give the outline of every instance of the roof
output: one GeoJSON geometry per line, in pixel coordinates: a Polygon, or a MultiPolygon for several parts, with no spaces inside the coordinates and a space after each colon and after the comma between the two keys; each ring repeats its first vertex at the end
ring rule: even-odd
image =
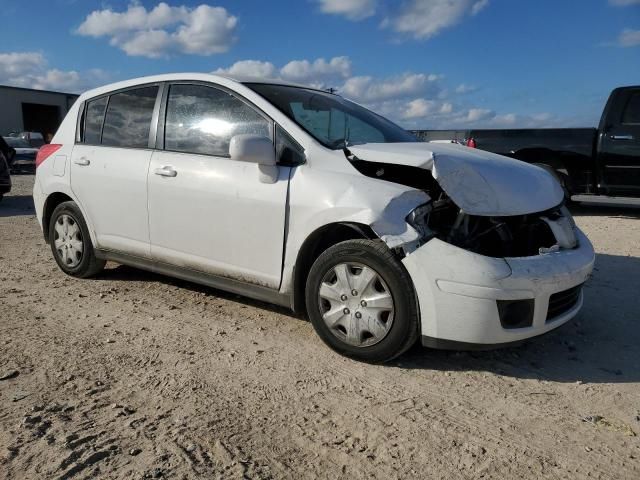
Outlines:
{"type": "Polygon", "coordinates": [[[50,94],[63,95],[73,97],[79,97],[79,94],[63,92],[50,90],[38,89],[29,88],[13,86],[9,85],[0,85],[0,89],[12,89],[16,90],[33,92],[50,94]]]}
{"type": "Polygon", "coordinates": [[[172,73],[140,77],[122,81],[106,85],[87,91],[82,94],[83,99],[138,85],[158,82],[173,81],[204,81],[215,82],[222,85],[233,83],[243,84],[248,83],[265,83],[279,85],[307,88],[324,92],[324,90],[312,87],[276,79],[246,76],[242,76],[222,74],[200,73],[187,72],[185,73],[172,73]]]}

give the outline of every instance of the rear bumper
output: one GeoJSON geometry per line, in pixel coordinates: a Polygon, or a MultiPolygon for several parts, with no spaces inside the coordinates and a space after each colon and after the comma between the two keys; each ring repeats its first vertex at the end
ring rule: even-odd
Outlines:
{"type": "Polygon", "coordinates": [[[413,279],[421,315],[421,333],[425,344],[442,348],[487,348],[512,344],[543,334],[560,326],[576,315],[582,306],[583,299],[582,292],[574,296],[570,303],[548,318],[550,296],[558,294],[555,298],[585,282],[592,270],[595,256],[592,245],[583,233],[578,231],[579,246],[574,249],[530,257],[500,259],[482,256],[469,252],[436,239],[432,240],[402,260],[413,279]],[[533,310],[531,320],[528,325],[520,328],[505,328],[501,322],[497,301],[508,301],[529,300],[533,302],[533,310]]]}

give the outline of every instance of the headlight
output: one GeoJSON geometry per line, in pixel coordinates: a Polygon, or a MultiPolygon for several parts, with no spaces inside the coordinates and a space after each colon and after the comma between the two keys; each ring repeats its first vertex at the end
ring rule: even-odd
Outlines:
{"type": "Polygon", "coordinates": [[[435,233],[430,230],[427,225],[428,223],[428,216],[432,209],[431,203],[427,204],[424,204],[417,207],[412,211],[409,214],[406,218],[407,223],[413,227],[420,235],[420,240],[423,241],[429,237],[433,236],[435,233]]]}

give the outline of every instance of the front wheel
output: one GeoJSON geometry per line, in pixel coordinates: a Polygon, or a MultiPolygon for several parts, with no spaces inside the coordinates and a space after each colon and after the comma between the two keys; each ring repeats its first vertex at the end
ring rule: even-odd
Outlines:
{"type": "Polygon", "coordinates": [[[309,317],[316,331],[323,341],[340,354],[368,362],[386,362],[400,355],[413,345],[417,339],[419,314],[412,281],[401,263],[382,241],[366,240],[348,240],[332,246],[320,255],[311,268],[306,285],[306,304],[309,317]]]}
{"type": "Polygon", "coordinates": [[[78,206],[72,200],[59,204],[54,210],[49,225],[49,239],[53,255],[61,270],[74,277],[85,278],[92,276],[100,272],[104,267],[105,261],[96,259],[93,246],[86,223],[78,206]]]}

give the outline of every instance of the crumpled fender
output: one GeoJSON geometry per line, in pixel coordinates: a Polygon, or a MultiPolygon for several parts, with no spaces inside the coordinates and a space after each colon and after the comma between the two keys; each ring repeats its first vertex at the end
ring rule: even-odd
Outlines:
{"type": "Polygon", "coordinates": [[[297,254],[305,240],[314,232],[327,225],[334,223],[353,223],[370,226],[374,233],[392,248],[418,241],[419,233],[406,222],[406,217],[413,209],[430,201],[430,197],[423,191],[402,185],[363,176],[354,170],[354,174],[317,169],[307,174],[305,169],[297,169],[290,180],[289,219],[288,235],[286,245],[282,289],[287,290],[290,285],[293,267],[297,260],[297,254]]]}

